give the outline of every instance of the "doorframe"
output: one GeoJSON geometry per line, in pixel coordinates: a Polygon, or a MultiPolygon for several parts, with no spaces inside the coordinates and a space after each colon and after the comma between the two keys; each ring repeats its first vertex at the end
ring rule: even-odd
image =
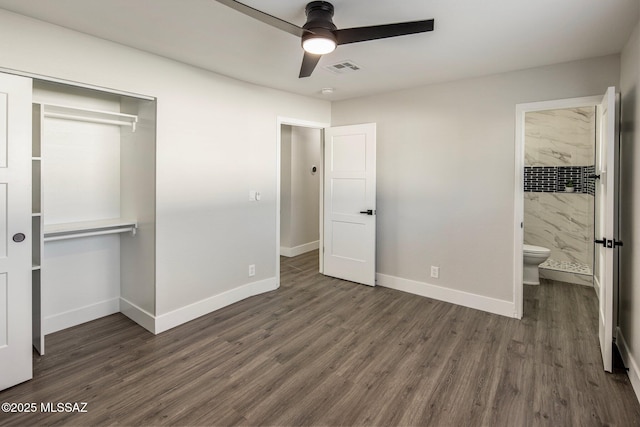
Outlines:
{"type": "Polygon", "coordinates": [[[514,317],[519,319],[523,318],[523,293],[524,285],[522,281],[523,273],[523,249],[524,227],[524,171],[525,161],[524,157],[525,131],[525,114],[529,112],[569,108],[587,107],[601,105],[602,95],[571,98],[516,104],[515,125],[515,180],[514,225],[514,275],[513,279],[514,305],[515,310],[514,317]]]}
{"type": "MultiPolygon", "coordinates": [[[[319,203],[319,247],[323,249],[324,243],[323,229],[324,169],[324,129],[330,127],[330,123],[323,122],[309,121],[290,117],[278,116],[277,119],[276,144],[276,287],[280,287],[280,259],[281,205],[281,141],[281,129],[282,125],[311,128],[321,130],[320,142],[321,146],[321,159],[318,172],[320,180],[319,203]]],[[[323,253],[320,249],[319,272],[323,273],[323,253]]]]}

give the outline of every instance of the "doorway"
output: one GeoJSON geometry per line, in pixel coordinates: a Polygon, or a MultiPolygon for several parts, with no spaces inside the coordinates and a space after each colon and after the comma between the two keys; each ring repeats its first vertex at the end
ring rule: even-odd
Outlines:
{"type": "MultiPolygon", "coordinates": [[[[276,187],[277,191],[276,238],[276,276],[278,287],[280,283],[280,256],[292,257],[323,247],[323,175],[324,171],[323,148],[323,129],[329,127],[329,123],[310,122],[297,119],[279,117],[277,123],[277,178],[276,187]]],[[[323,255],[320,249],[318,271],[322,274],[323,255]]]]}
{"type": "Polygon", "coordinates": [[[595,107],[596,133],[594,167],[588,183],[593,183],[595,204],[593,208],[596,238],[592,241],[599,244],[592,246],[596,261],[594,265],[593,277],[599,302],[598,316],[599,322],[599,338],[604,370],[612,372],[612,354],[617,304],[617,267],[618,247],[623,244],[619,240],[617,211],[618,153],[619,149],[618,132],[618,97],[614,87],[609,87],[602,97],[589,97],[516,105],[516,175],[514,237],[514,287],[515,317],[522,318],[523,312],[523,275],[524,199],[525,153],[524,146],[526,113],[538,111],[586,107],[595,107]]]}
{"type": "MultiPolygon", "coordinates": [[[[544,112],[563,110],[575,115],[595,108],[603,100],[599,97],[586,97],[522,104],[516,105],[516,155],[515,162],[516,186],[515,190],[514,271],[514,289],[516,317],[521,319],[523,315],[523,266],[522,262],[523,246],[525,239],[525,222],[527,218],[525,211],[525,203],[540,204],[540,199],[534,196],[525,197],[525,167],[529,167],[525,158],[526,122],[528,115],[532,116],[538,114],[544,117],[544,112]]],[[[553,171],[542,170],[541,174],[553,174],[552,182],[546,182],[545,186],[553,186],[553,192],[547,187],[548,193],[529,193],[533,194],[557,195],[557,190],[566,191],[566,187],[570,180],[572,181],[570,174],[574,172],[581,175],[592,172],[586,164],[583,168],[573,170],[574,166],[568,166],[569,169],[560,171],[557,166],[549,166],[553,171]]],[[[550,265],[566,265],[577,269],[578,262],[570,263],[562,258],[555,261],[551,260],[550,265]]],[[[593,259],[593,252],[586,247],[592,248],[592,243],[585,243],[585,247],[580,257],[593,259]]],[[[531,175],[535,174],[536,170],[528,169],[527,185],[531,187],[534,183],[530,182],[531,175]]],[[[593,206],[584,208],[584,212],[591,212],[591,224],[593,224],[593,206]]],[[[564,277],[565,272],[555,273],[555,269],[551,275],[560,274],[557,278],[564,277]]],[[[567,272],[566,276],[581,278],[574,273],[567,272]]],[[[580,193],[573,195],[587,199],[590,196],[584,196],[580,193]]],[[[588,195],[589,188],[586,184],[584,189],[588,195]]],[[[582,204],[586,206],[589,200],[585,200],[582,204]]],[[[542,186],[540,179],[536,185],[542,186]]],[[[544,246],[539,241],[537,246],[544,246]]],[[[593,263],[584,262],[585,265],[593,263]]],[[[583,240],[587,239],[583,235],[583,240]]],[[[590,274],[594,274],[591,269],[590,274]]],[[[580,191],[584,190],[581,186],[580,191]]]]}
{"type": "Polygon", "coordinates": [[[321,165],[322,133],[320,129],[302,127],[287,125],[281,125],[281,183],[280,216],[281,221],[280,238],[280,255],[287,257],[294,257],[318,249],[319,245],[320,224],[319,220],[320,202],[320,170],[321,165]]]}

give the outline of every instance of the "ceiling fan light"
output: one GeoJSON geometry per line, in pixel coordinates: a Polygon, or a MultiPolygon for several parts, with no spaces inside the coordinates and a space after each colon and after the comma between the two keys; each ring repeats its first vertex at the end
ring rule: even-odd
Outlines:
{"type": "Polygon", "coordinates": [[[336,46],[336,41],[329,38],[321,37],[308,37],[303,40],[302,45],[303,49],[307,52],[313,54],[320,55],[329,53],[335,50],[336,46]]]}

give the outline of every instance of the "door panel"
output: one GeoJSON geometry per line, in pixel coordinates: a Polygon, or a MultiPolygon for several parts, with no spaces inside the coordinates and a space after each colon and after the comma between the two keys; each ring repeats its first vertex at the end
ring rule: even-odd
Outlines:
{"type": "Polygon", "coordinates": [[[606,245],[596,244],[595,249],[595,256],[597,260],[597,274],[596,279],[599,284],[599,338],[603,362],[604,371],[612,372],[612,365],[613,339],[617,285],[617,262],[618,248],[612,243],[619,240],[617,215],[618,149],[617,106],[615,88],[610,86],[604,96],[602,102],[598,107],[599,134],[597,143],[598,163],[600,181],[596,188],[596,232],[602,234],[595,237],[606,240],[606,245]]]}
{"type": "MultiPolygon", "coordinates": [[[[8,225],[6,221],[0,221],[0,259],[5,259],[7,256],[8,234],[7,225],[8,225]]],[[[0,186],[0,210],[4,215],[7,211],[7,184],[3,182],[0,186]]]]}
{"type": "Polygon", "coordinates": [[[375,263],[376,193],[376,132],[375,123],[331,128],[325,129],[325,157],[324,244],[323,273],[327,275],[371,286],[375,286],[375,263]],[[372,214],[362,213],[369,210],[372,214]]]}
{"type": "Polygon", "coordinates": [[[31,209],[31,100],[32,85],[31,79],[0,74],[0,272],[0,348],[0,390],[1,390],[32,378],[31,307],[31,209]],[[26,238],[14,241],[12,237],[21,232],[26,238]]]}
{"type": "Polygon", "coordinates": [[[347,214],[360,211],[362,206],[365,206],[367,202],[366,191],[366,179],[334,179],[331,183],[331,189],[333,192],[333,213],[338,214],[347,214]]]}
{"type": "MultiPolygon", "coordinates": [[[[0,129],[4,130],[7,129],[8,111],[8,94],[0,91],[0,129]]],[[[7,168],[7,150],[8,146],[7,141],[7,132],[0,132],[0,168],[7,168]]]]}

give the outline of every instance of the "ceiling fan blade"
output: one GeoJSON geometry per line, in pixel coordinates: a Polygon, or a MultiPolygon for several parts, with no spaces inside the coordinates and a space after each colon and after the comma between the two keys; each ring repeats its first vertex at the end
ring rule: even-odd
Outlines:
{"type": "Polygon", "coordinates": [[[305,51],[304,54],[302,64],[300,71],[299,78],[309,77],[312,73],[320,59],[322,55],[311,54],[305,51]]]}
{"type": "Polygon", "coordinates": [[[244,14],[269,25],[287,32],[296,36],[301,37],[305,33],[304,29],[288,22],[258,10],[234,0],[216,0],[216,1],[244,14]]]}
{"type": "Polygon", "coordinates": [[[338,45],[360,42],[385,38],[419,33],[424,32],[433,31],[434,27],[434,19],[429,20],[415,21],[392,24],[342,29],[334,31],[338,45]]]}

